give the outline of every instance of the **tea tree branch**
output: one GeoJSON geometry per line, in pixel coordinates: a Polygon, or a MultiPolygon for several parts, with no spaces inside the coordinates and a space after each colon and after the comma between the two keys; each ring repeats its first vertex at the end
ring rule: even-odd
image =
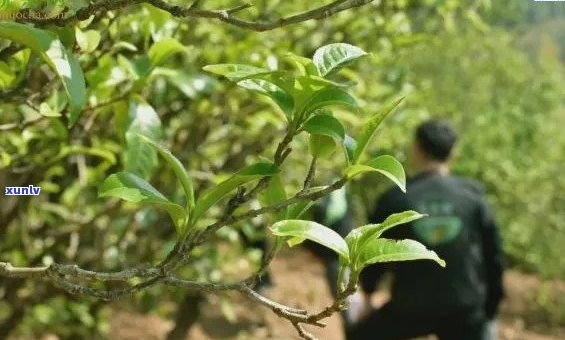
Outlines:
{"type": "Polygon", "coordinates": [[[142,269],[130,269],[113,273],[95,272],[82,269],[75,265],[65,265],[55,264],[45,267],[14,267],[9,263],[0,262],[0,274],[14,278],[41,278],[49,280],[69,293],[87,295],[106,300],[115,300],[136,293],[157,283],[161,283],[172,286],[212,293],[219,293],[225,291],[238,291],[253,301],[270,309],[278,315],[292,322],[295,326],[301,323],[309,324],[321,327],[326,326],[319,321],[326,318],[335,312],[341,310],[343,303],[348,295],[352,294],[355,290],[355,283],[351,280],[347,289],[340,293],[335,302],[319,313],[310,315],[305,310],[287,306],[271,300],[254,291],[246,280],[238,283],[215,283],[191,281],[173,277],[166,276],[156,268],[142,269]],[[142,282],[126,288],[108,290],[93,288],[77,283],[73,280],[126,281],[134,277],[145,278],[142,282]]]}
{"type": "Polygon", "coordinates": [[[86,280],[107,281],[125,281],[137,277],[154,277],[160,275],[161,271],[156,268],[132,268],[117,272],[97,272],[83,269],[76,265],[65,265],[54,263],[49,266],[35,267],[13,267],[10,263],[0,262],[0,275],[13,278],[44,278],[49,275],[48,271],[50,270],[64,276],[71,276],[86,280]]]}
{"type": "Polygon", "coordinates": [[[232,8],[220,9],[201,9],[195,6],[184,7],[170,4],[163,0],[102,0],[91,4],[78,10],[75,14],[64,17],[43,18],[39,18],[31,16],[21,21],[45,25],[49,24],[61,26],[71,24],[77,21],[85,20],[92,16],[96,19],[104,15],[109,11],[127,8],[144,3],[147,3],[170,13],[174,16],[180,18],[205,18],[218,20],[237,27],[254,31],[266,31],[311,20],[321,20],[346,10],[366,5],[374,1],[372,0],[336,0],[326,5],[293,15],[275,20],[271,21],[253,21],[244,19],[235,15],[238,13],[254,5],[247,2],[232,8]]]}

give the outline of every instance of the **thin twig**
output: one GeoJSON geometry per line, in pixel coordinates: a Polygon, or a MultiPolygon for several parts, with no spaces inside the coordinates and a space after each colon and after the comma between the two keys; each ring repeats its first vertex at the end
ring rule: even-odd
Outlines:
{"type": "Polygon", "coordinates": [[[126,92],[117,96],[111,98],[105,101],[103,101],[94,105],[84,108],[84,111],[93,111],[113,104],[122,100],[126,98],[130,95],[130,91],[126,91],[126,92]]]}
{"type": "Polygon", "coordinates": [[[20,129],[23,129],[29,126],[39,122],[45,119],[47,117],[43,116],[38,116],[34,118],[20,122],[8,123],[0,125],[0,131],[8,131],[20,129]]]}
{"type": "Polygon", "coordinates": [[[351,275],[347,287],[341,292],[333,303],[318,313],[310,315],[306,310],[291,307],[281,304],[266,297],[253,290],[247,280],[236,283],[217,283],[190,281],[166,275],[160,268],[130,269],[119,272],[110,273],[94,272],[82,269],[74,265],[63,265],[55,264],[45,267],[14,267],[9,263],[0,262],[0,275],[16,278],[43,278],[49,280],[59,287],[72,294],[86,295],[109,301],[132,295],[159,283],[192,290],[197,290],[212,293],[217,293],[225,291],[238,291],[253,301],[270,309],[277,315],[290,321],[297,330],[300,336],[305,339],[316,339],[313,335],[304,330],[301,324],[307,324],[325,328],[325,324],[321,321],[336,312],[342,310],[348,296],[354,293],[356,289],[356,275],[351,275]],[[125,281],[135,277],[142,278],[143,282],[125,288],[111,289],[100,289],[77,283],[76,280],[117,281],[125,281]]]}
{"type": "Polygon", "coordinates": [[[52,25],[65,26],[73,23],[77,21],[85,20],[92,16],[96,19],[109,11],[125,8],[144,3],[147,3],[170,13],[175,17],[184,18],[206,18],[219,20],[228,24],[250,30],[257,31],[265,31],[274,29],[311,20],[317,20],[324,19],[338,13],[349,9],[366,5],[374,1],[372,0],[337,0],[325,5],[303,12],[290,16],[271,21],[252,21],[239,18],[235,14],[252,6],[247,3],[227,9],[218,9],[214,10],[206,9],[201,9],[196,6],[184,7],[170,4],[162,0],[103,0],[91,4],[78,10],[75,14],[61,18],[59,17],[46,18],[28,17],[21,21],[43,25],[52,25]]]}
{"type": "Polygon", "coordinates": [[[313,155],[307,175],[304,181],[303,187],[303,191],[304,191],[310,188],[314,177],[315,175],[316,169],[317,157],[313,155]]]}
{"type": "Polygon", "coordinates": [[[303,327],[303,325],[297,322],[292,322],[292,324],[295,328],[300,336],[305,339],[310,340],[315,340],[316,338],[310,333],[306,331],[303,327]]]}
{"type": "Polygon", "coordinates": [[[94,297],[104,300],[109,301],[115,300],[127,296],[132,295],[145,289],[163,280],[163,276],[154,277],[133,286],[121,289],[116,289],[106,290],[94,288],[78,284],[64,278],[64,277],[53,271],[48,271],[49,277],[54,284],[72,294],[88,295],[94,297]]]}
{"type": "Polygon", "coordinates": [[[41,267],[15,267],[10,263],[0,262],[0,275],[7,277],[14,278],[40,278],[46,276],[46,274],[48,267],[45,266],[41,267]]]}

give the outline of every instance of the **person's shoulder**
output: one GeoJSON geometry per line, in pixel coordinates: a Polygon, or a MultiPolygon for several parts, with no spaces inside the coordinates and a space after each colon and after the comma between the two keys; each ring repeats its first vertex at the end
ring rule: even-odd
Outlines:
{"type": "Polygon", "coordinates": [[[458,187],[468,191],[473,194],[479,196],[483,196],[485,192],[485,190],[483,184],[479,181],[478,180],[466,177],[454,175],[451,176],[451,177],[458,187]]]}
{"type": "Polygon", "coordinates": [[[381,196],[381,200],[385,200],[399,199],[404,198],[405,194],[398,186],[394,185],[391,186],[391,187],[384,191],[384,192],[381,196]]]}

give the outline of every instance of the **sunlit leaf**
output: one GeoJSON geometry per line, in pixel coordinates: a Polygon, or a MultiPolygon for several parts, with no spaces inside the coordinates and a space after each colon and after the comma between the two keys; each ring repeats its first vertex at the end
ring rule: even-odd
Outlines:
{"type": "Polygon", "coordinates": [[[60,113],[54,109],[48,104],[44,102],[40,104],[39,109],[39,114],[46,117],[60,117],[61,115],[61,113],[60,113]]]}
{"type": "Polygon", "coordinates": [[[353,156],[352,163],[355,164],[359,162],[362,154],[373,136],[375,132],[382,122],[402,101],[405,97],[401,97],[394,100],[385,106],[368,120],[364,125],[358,138],[357,139],[357,146],[353,156]]]}
{"type": "Polygon", "coordinates": [[[364,225],[355,229],[348,234],[345,239],[353,253],[357,254],[359,250],[363,249],[364,245],[369,241],[373,239],[378,238],[382,235],[382,233],[396,226],[408,223],[426,216],[414,211],[406,211],[390,215],[386,220],[381,223],[364,225]]]}
{"type": "Polygon", "coordinates": [[[349,250],[345,241],[341,236],[331,229],[318,223],[312,221],[298,220],[284,220],[274,224],[270,228],[274,235],[291,237],[294,244],[301,239],[307,239],[331,249],[341,256],[346,262],[349,262],[349,250]]]}
{"type": "Polygon", "coordinates": [[[329,87],[316,92],[304,103],[302,110],[302,114],[306,117],[312,112],[321,108],[332,106],[340,106],[355,110],[357,109],[357,104],[355,98],[345,91],[339,88],[333,87],[329,87]]]}
{"type": "Polygon", "coordinates": [[[134,173],[143,178],[148,178],[152,173],[158,164],[157,153],[153,148],[142,141],[140,135],[145,136],[151,140],[158,141],[161,136],[161,122],[155,110],[147,103],[140,98],[132,99],[129,105],[129,124],[125,135],[127,146],[125,153],[124,163],[126,171],[134,173]]]}
{"type": "Polygon", "coordinates": [[[16,74],[15,73],[6,62],[0,61],[0,88],[5,89],[11,87],[16,78],[16,74]]]}
{"type": "Polygon", "coordinates": [[[311,75],[320,76],[319,72],[316,66],[312,60],[308,58],[297,55],[289,52],[283,58],[292,63],[300,72],[301,74],[306,76],[311,75]]]}
{"type": "Polygon", "coordinates": [[[357,175],[368,172],[379,172],[395,183],[402,191],[406,192],[406,177],[405,172],[400,162],[397,161],[394,157],[387,155],[382,155],[364,164],[357,164],[351,165],[345,169],[345,174],[348,178],[352,178],[357,175]]]}
{"type": "Polygon", "coordinates": [[[306,240],[306,238],[300,237],[292,237],[287,240],[287,243],[289,247],[293,247],[300,244],[306,240]]]}
{"type": "Polygon", "coordinates": [[[381,238],[377,238],[369,241],[360,252],[357,265],[360,269],[368,265],[376,263],[418,260],[432,260],[438,263],[440,266],[445,267],[445,261],[439,258],[439,256],[433,251],[429,250],[422,244],[413,240],[393,240],[381,238]]]}
{"type": "Polygon", "coordinates": [[[339,141],[343,141],[345,134],[345,129],[339,120],[334,117],[330,115],[324,114],[320,114],[312,117],[305,122],[303,126],[304,130],[312,134],[324,135],[335,139],[339,141]]]}
{"type": "Polygon", "coordinates": [[[327,83],[321,80],[323,78],[308,76],[298,76],[293,80],[293,84],[290,93],[294,101],[294,105],[296,110],[296,114],[299,115],[296,119],[301,119],[305,112],[304,108],[308,105],[308,103],[313,96],[319,91],[329,86],[327,83]]]}
{"type": "Polygon", "coordinates": [[[71,155],[81,154],[93,156],[101,158],[107,161],[111,164],[116,164],[116,158],[113,153],[108,150],[102,149],[104,148],[89,147],[78,145],[67,145],[62,147],[59,154],[56,158],[58,160],[71,155]]]}
{"type": "Polygon", "coordinates": [[[118,51],[124,49],[129,51],[136,52],[138,51],[138,48],[134,45],[126,41],[119,41],[113,45],[112,48],[113,50],[118,51]]]}
{"type": "Polygon", "coordinates": [[[63,83],[68,99],[70,105],[71,113],[69,119],[69,126],[72,126],[76,122],[86,101],[86,92],[84,76],[78,60],[72,54],[67,51],[62,43],[58,38],[56,34],[26,25],[13,22],[0,22],[0,38],[8,39],[28,47],[39,54],[44,61],[52,68],[63,83]]]}
{"type": "Polygon", "coordinates": [[[208,72],[221,75],[236,83],[242,87],[264,95],[272,99],[280,108],[290,120],[294,106],[294,102],[293,98],[289,92],[291,89],[291,84],[278,77],[284,73],[280,71],[273,71],[249,65],[241,64],[217,64],[205,66],[203,69],[208,72]]]}
{"type": "Polygon", "coordinates": [[[214,65],[208,65],[203,68],[205,71],[226,77],[230,80],[236,82],[261,74],[267,74],[273,72],[269,70],[249,65],[243,64],[216,64],[214,65]]]}
{"type": "Polygon", "coordinates": [[[162,194],[152,186],[148,182],[132,173],[124,172],[120,172],[107,177],[99,188],[99,197],[116,197],[129,202],[138,203],[146,203],[153,204],[166,210],[171,217],[179,233],[186,222],[187,216],[183,207],[170,201],[162,194]]]}
{"type": "Polygon", "coordinates": [[[100,42],[101,37],[99,32],[95,30],[89,30],[83,31],[79,28],[75,26],[75,31],[76,41],[81,50],[87,53],[90,53],[96,50],[100,42]]]}
{"type": "Polygon", "coordinates": [[[409,223],[415,220],[425,217],[426,215],[411,210],[393,214],[386,218],[382,223],[374,224],[369,224],[356,229],[362,233],[363,237],[367,237],[367,239],[377,238],[381,236],[384,232],[396,226],[403,224],[409,223]]]}
{"type": "Polygon", "coordinates": [[[363,50],[355,46],[343,43],[335,43],[333,44],[326,45],[316,50],[313,57],[313,61],[317,67],[320,75],[324,77],[334,73],[349,63],[368,54],[363,50]]]}
{"type": "Polygon", "coordinates": [[[151,64],[153,67],[162,65],[168,58],[177,53],[186,53],[188,49],[177,40],[173,38],[166,38],[161,40],[154,43],[150,48],[148,53],[151,64]]]}
{"type": "Polygon", "coordinates": [[[289,119],[294,108],[294,101],[292,97],[281,88],[267,81],[260,79],[246,79],[239,82],[238,81],[238,85],[242,87],[255,92],[266,96],[273,100],[285,114],[289,119]]]}
{"type": "Polygon", "coordinates": [[[190,178],[184,168],[182,164],[170,151],[154,141],[150,139],[145,136],[140,135],[143,141],[149,145],[154,149],[166,160],[180,182],[187,199],[187,211],[190,213],[194,208],[195,202],[193,186],[192,182],[190,178]]]}

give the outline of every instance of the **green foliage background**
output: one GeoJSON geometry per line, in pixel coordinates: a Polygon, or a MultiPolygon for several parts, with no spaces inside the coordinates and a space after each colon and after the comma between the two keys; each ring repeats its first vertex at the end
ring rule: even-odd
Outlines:
{"type": "MultiPolygon", "coordinates": [[[[521,4],[515,1],[398,0],[343,13],[324,21],[309,22],[264,33],[255,33],[205,20],[178,20],[146,4],[108,16],[97,22],[83,22],[78,27],[50,28],[76,54],[85,73],[88,102],[75,126],[68,130],[66,117],[56,117],[67,101],[62,85],[35,55],[3,53],[0,62],[0,126],[26,122],[14,128],[0,130],[0,186],[41,185],[40,197],[0,197],[0,258],[16,265],[46,265],[53,259],[95,269],[113,270],[162,259],[175,241],[174,226],[160,210],[96,198],[99,184],[108,175],[129,166],[142,166],[152,184],[172,198],[180,198],[182,191],[172,173],[145,150],[128,149],[128,132],[142,107],[160,122],[139,123],[161,137],[194,177],[198,193],[263,155],[271,155],[284,126],[282,116],[268,101],[201,71],[204,65],[226,62],[288,67],[279,57],[289,52],[310,57],[316,48],[330,42],[348,42],[372,53],[371,57],[342,72],[343,79],[356,82],[353,92],[363,107],[362,117],[377,111],[385,102],[401,93],[407,95],[405,106],[380,129],[371,154],[391,153],[406,162],[413,127],[428,117],[448,117],[454,121],[462,137],[454,165],[455,172],[482,180],[495,210],[511,265],[538,274],[543,278],[565,279],[565,260],[559,253],[565,241],[565,181],[561,170],[565,152],[565,115],[563,109],[565,45],[563,11],[554,4],[521,4]],[[41,116],[25,102],[46,103],[41,116]],[[161,61],[155,53],[169,49],[176,53],[161,61]]],[[[40,282],[9,281],[0,280],[0,335],[13,331],[30,337],[52,332],[66,337],[108,333],[108,306],[98,301],[72,297],[40,282]]],[[[215,243],[201,246],[185,275],[214,281],[235,279],[258,263],[258,251],[244,248],[240,236],[262,237],[255,226],[264,226],[269,220],[255,219],[249,224],[221,230],[215,243]]],[[[136,308],[172,317],[175,307],[162,301],[180,301],[187,293],[155,288],[135,298],[136,308]]],[[[319,0],[305,2],[257,1],[248,14],[266,20],[324,3],[319,0]]],[[[369,177],[352,185],[359,225],[383,188],[369,177]]],[[[298,156],[285,165],[296,175],[285,179],[286,185],[298,187],[308,165],[298,156]]],[[[337,157],[320,165],[322,179],[334,178],[346,161],[337,157]]],[[[357,115],[339,110],[336,114],[353,130],[364,120],[357,115]]],[[[307,139],[292,145],[298,155],[307,152],[307,139]]],[[[224,7],[229,1],[209,0],[206,6],[224,7]]],[[[0,40],[0,47],[9,48],[7,40],[0,40]]]]}

